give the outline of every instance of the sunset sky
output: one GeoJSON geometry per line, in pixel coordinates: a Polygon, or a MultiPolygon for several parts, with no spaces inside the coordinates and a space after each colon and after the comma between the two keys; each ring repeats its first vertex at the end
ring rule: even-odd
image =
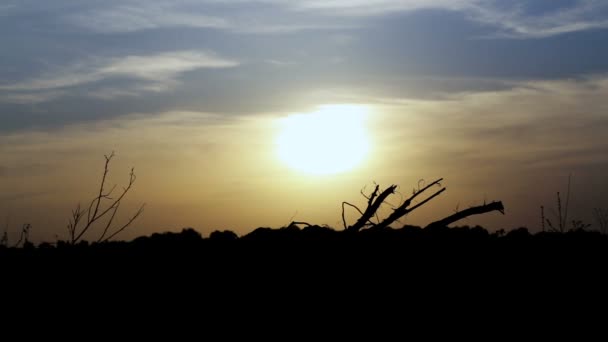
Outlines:
{"type": "Polygon", "coordinates": [[[280,227],[296,220],[342,228],[341,201],[366,205],[359,191],[398,183],[401,193],[390,200],[394,204],[421,184],[443,177],[448,191],[409,216],[401,223],[423,225],[468,207],[502,199],[507,215],[492,213],[458,222],[493,229],[527,226],[533,231],[540,229],[540,205],[544,204],[551,219],[557,191],[567,192],[568,174],[572,174],[569,218],[593,223],[592,208],[608,208],[608,1],[601,0],[127,0],[1,0],[0,7],[0,222],[15,238],[22,223],[32,223],[31,237],[35,241],[65,239],[70,211],[78,202],[89,202],[98,187],[105,155],[115,150],[109,177],[110,184],[126,185],[130,168],[134,166],[138,179],[117,219],[122,220],[143,201],[147,210],[121,238],[192,227],[207,235],[214,230],[230,229],[242,235],[259,226],[280,227]]]}

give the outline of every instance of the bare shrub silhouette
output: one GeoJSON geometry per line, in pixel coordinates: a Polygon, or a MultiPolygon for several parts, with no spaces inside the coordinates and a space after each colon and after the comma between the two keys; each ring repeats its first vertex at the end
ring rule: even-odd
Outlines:
{"type": "MultiPolygon", "coordinates": [[[[12,246],[14,248],[22,247],[31,246],[32,244],[29,239],[29,234],[32,227],[30,223],[26,223],[22,225],[18,241],[12,246]]],[[[0,239],[0,247],[6,247],[6,248],[10,247],[9,242],[9,222],[8,218],[7,218],[4,230],[2,235],[0,239]]]]}
{"type": "Polygon", "coordinates": [[[546,223],[550,232],[555,232],[564,233],[570,230],[583,230],[588,228],[592,225],[587,224],[580,220],[571,219],[571,228],[567,228],[568,220],[568,213],[570,198],[570,194],[572,179],[572,173],[568,177],[566,197],[565,203],[563,205],[559,190],[556,195],[556,199],[557,211],[551,210],[552,214],[556,219],[555,223],[545,216],[545,208],[541,204],[541,228],[543,232],[546,229],[545,224],[546,223]]]}
{"type": "Polygon", "coordinates": [[[557,212],[552,212],[557,218],[555,226],[549,218],[547,218],[544,213],[544,206],[541,206],[541,210],[542,230],[545,231],[545,221],[548,226],[550,231],[564,233],[567,229],[566,227],[570,194],[571,180],[571,175],[569,175],[568,180],[568,184],[567,189],[565,206],[563,208],[560,192],[558,191],[556,196],[557,198],[557,212]]]}
{"type": "MultiPolygon", "coordinates": [[[[367,208],[363,211],[355,205],[346,201],[342,203],[342,218],[345,231],[356,232],[364,228],[378,228],[380,229],[389,227],[392,223],[397,222],[404,216],[427,203],[444,192],[447,189],[441,185],[443,178],[440,178],[421,188],[414,189],[410,197],[397,206],[392,208],[393,212],[385,218],[380,219],[377,213],[380,208],[383,204],[387,204],[387,198],[396,193],[397,185],[392,185],[380,192],[380,186],[377,184],[374,190],[368,197],[362,190],[361,195],[368,199],[367,208]],[[345,215],[345,209],[347,206],[353,208],[359,212],[361,216],[353,225],[347,226],[345,215]],[[412,206],[414,200],[420,195],[434,186],[441,188],[420,202],[412,206]],[[375,218],[376,222],[371,221],[375,218]]],[[[472,215],[481,214],[493,211],[499,211],[504,214],[504,207],[501,201],[497,201],[460,211],[443,219],[431,223],[425,228],[436,227],[444,227],[452,223],[472,215]]]]}
{"type": "Polygon", "coordinates": [[[23,224],[20,235],[19,239],[15,245],[15,247],[24,246],[25,246],[30,243],[29,240],[29,233],[31,229],[31,224],[27,223],[23,224]]]}
{"type": "Polygon", "coordinates": [[[602,234],[606,234],[608,231],[608,210],[599,208],[594,208],[593,211],[594,216],[598,223],[598,226],[599,230],[602,234]]]}
{"type": "Polygon", "coordinates": [[[8,217],[7,216],[5,227],[1,238],[0,239],[0,247],[8,247],[9,240],[8,239],[9,221],[8,217]]]}
{"type": "Polygon", "coordinates": [[[98,193],[98,195],[92,199],[88,207],[83,209],[79,202],[74,209],[67,228],[69,233],[69,243],[73,245],[80,241],[87,232],[97,223],[104,221],[101,219],[108,218],[102,232],[96,241],[99,242],[106,242],[129,227],[133,222],[144,210],[145,203],[141,205],[125,224],[117,227],[112,227],[113,222],[122,202],[126,195],[132,188],[136,180],[136,176],[133,167],[130,172],[128,185],[116,196],[111,197],[116,188],[115,184],[111,189],[106,191],[106,182],[109,171],[109,164],[115,155],[113,151],[110,155],[104,155],[105,159],[104,169],[98,193]],[[108,203],[108,205],[104,207],[101,202],[108,203]]]}

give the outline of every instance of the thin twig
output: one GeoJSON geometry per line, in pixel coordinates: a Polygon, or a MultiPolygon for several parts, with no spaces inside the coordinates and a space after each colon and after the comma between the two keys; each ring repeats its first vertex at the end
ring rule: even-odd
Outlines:
{"type": "Polygon", "coordinates": [[[363,215],[363,212],[355,205],[345,201],[343,202],[342,203],[342,217],[344,228],[345,229],[347,229],[347,225],[345,217],[345,205],[347,205],[354,208],[355,209],[362,215],[363,215]]]}
{"type": "Polygon", "coordinates": [[[106,242],[121,232],[129,226],[144,210],[145,202],[139,209],[136,213],[127,223],[117,230],[112,234],[106,238],[103,242],[106,242]]]}

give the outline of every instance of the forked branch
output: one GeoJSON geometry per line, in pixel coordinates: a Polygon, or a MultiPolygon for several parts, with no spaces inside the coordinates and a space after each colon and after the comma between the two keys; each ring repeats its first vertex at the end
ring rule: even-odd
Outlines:
{"type": "Polygon", "coordinates": [[[414,192],[411,197],[404,201],[399,207],[395,208],[389,216],[377,223],[371,221],[372,217],[377,216],[377,213],[382,204],[386,202],[387,198],[396,192],[397,186],[393,185],[379,193],[380,190],[377,184],[375,189],[369,197],[362,193],[362,195],[368,199],[367,209],[363,213],[359,208],[352,204],[347,202],[342,202],[342,217],[344,226],[346,231],[358,231],[365,227],[369,226],[379,228],[385,228],[402,217],[423,205],[443,192],[445,188],[439,190],[421,202],[411,207],[410,206],[415,198],[433,186],[439,185],[443,178],[441,178],[414,192]],[[352,226],[347,226],[344,212],[345,204],[354,208],[362,215],[352,226]]]}
{"type": "Polygon", "coordinates": [[[86,209],[82,209],[80,203],[73,209],[71,218],[67,228],[70,236],[70,243],[74,244],[80,240],[92,227],[104,217],[108,217],[108,220],[97,242],[104,242],[110,239],[127,228],[143,211],[145,204],[142,204],[139,208],[124,225],[116,229],[112,229],[112,224],[122,202],[127,193],[131,190],[136,180],[136,176],[133,167],[129,175],[129,181],[127,186],[123,188],[121,193],[115,197],[110,197],[116,188],[116,184],[108,191],[105,190],[107,177],[109,170],[109,164],[115,155],[113,151],[110,155],[104,155],[105,159],[104,169],[97,196],[91,200],[90,204],[86,209]],[[101,201],[110,201],[105,209],[101,201]]]}
{"type": "MultiPolygon", "coordinates": [[[[378,195],[379,189],[379,185],[377,185],[374,191],[370,196],[368,200],[368,205],[366,209],[356,223],[345,229],[348,231],[358,231],[370,223],[372,226],[376,224],[371,223],[371,219],[375,214],[387,197],[394,193],[397,187],[396,185],[392,185],[383,191],[378,195]]],[[[343,220],[346,225],[343,215],[343,220]]],[[[350,205],[351,204],[346,202],[345,203],[350,205]]],[[[351,206],[356,207],[352,205],[351,206]]]]}
{"type": "Polygon", "coordinates": [[[412,196],[405,201],[397,208],[385,219],[376,226],[378,228],[385,228],[389,226],[396,221],[420,207],[439,195],[447,189],[445,187],[440,189],[424,200],[410,208],[410,206],[415,198],[430,188],[436,185],[441,186],[440,182],[444,179],[440,178],[421,189],[413,193],[412,196]]]}
{"type": "MultiPolygon", "coordinates": [[[[387,217],[375,224],[371,220],[372,216],[377,216],[377,212],[381,205],[386,201],[387,197],[394,193],[396,189],[395,185],[390,186],[379,194],[379,186],[377,186],[372,194],[368,197],[362,191],[362,195],[369,201],[366,210],[362,211],[356,206],[348,202],[342,202],[342,219],[346,231],[352,231],[356,232],[364,228],[369,226],[380,229],[388,227],[395,222],[399,222],[399,219],[427,203],[444,192],[447,188],[440,186],[444,178],[440,178],[421,188],[413,191],[412,195],[396,208],[394,208],[392,213],[387,217]],[[357,222],[351,226],[347,226],[345,215],[345,206],[349,206],[355,208],[361,215],[357,222]],[[417,203],[413,205],[415,199],[435,185],[441,188],[429,196],[417,203]]],[[[469,216],[495,211],[499,211],[504,214],[504,207],[501,201],[496,201],[482,206],[472,207],[449,216],[441,220],[431,223],[427,227],[445,226],[469,216]]]]}

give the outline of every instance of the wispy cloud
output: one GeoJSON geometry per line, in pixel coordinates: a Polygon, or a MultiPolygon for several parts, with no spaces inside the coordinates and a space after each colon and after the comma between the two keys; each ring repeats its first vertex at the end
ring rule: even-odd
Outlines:
{"type": "Polygon", "coordinates": [[[292,66],[296,64],[296,62],[291,61],[287,61],[272,59],[268,59],[264,61],[265,63],[278,67],[285,67],[292,66]]]}
{"type": "Polygon", "coordinates": [[[310,0],[298,1],[268,0],[277,3],[285,4],[295,10],[304,11],[317,11],[327,14],[338,16],[375,16],[390,13],[434,9],[463,12],[470,20],[499,28],[500,32],[493,35],[495,37],[518,38],[542,38],[572,32],[608,28],[608,19],[604,19],[608,13],[608,5],[605,1],[585,0],[577,1],[567,7],[561,7],[546,5],[548,9],[557,8],[540,14],[534,13],[526,8],[534,1],[526,0],[517,0],[506,2],[500,2],[493,0],[310,0]]]}
{"type": "Polygon", "coordinates": [[[358,15],[363,16],[376,15],[399,11],[409,11],[435,8],[451,10],[457,10],[465,8],[479,1],[476,0],[315,0],[293,1],[275,0],[278,2],[288,4],[296,9],[303,10],[325,10],[337,15],[358,15]]]}
{"type": "MultiPolygon", "coordinates": [[[[38,102],[44,101],[60,95],[60,93],[51,91],[74,87],[113,78],[127,78],[141,81],[134,87],[127,90],[126,94],[135,94],[145,91],[159,92],[167,90],[179,83],[177,79],[182,73],[203,68],[227,68],[237,66],[239,62],[223,58],[209,52],[199,51],[178,51],[146,56],[138,56],[134,55],[118,58],[112,58],[86,62],[81,63],[63,70],[56,70],[51,73],[40,77],[11,84],[0,85],[0,90],[14,92],[7,96],[5,100],[10,101],[25,101],[29,99],[38,102]],[[39,90],[41,93],[31,93],[39,90]]],[[[106,89],[105,93],[106,97],[112,94],[119,95],[118,91],[106,89]]]]}
{"type": "Polygon", "coordinates": [[[0,102],[8,103],[21,104],[35,104],[49,101],[60,97],[64,95],[65,93],[61,91],[43,91],[39,92],[6,92],[0,95],[0,102]]]}
{"type": "Polygon", "coordinates": [[[608,28],[606,16],[608,5],[605,1],[579,0],[566,7],[549,4],[542,5],[550,9],[545,13],[538,13],[529,9],[531,5],[540,5],[532,0],[514,0],[509,2],[492,0],[289,0],[234,0],[230,1],[208,0],[193,1],[189,0],[155,1],[126,0],[121,2],[113,2],[66,16],[69,22],[85,29],[103,33],[116,33],[176,27],[211,28],[240,33],[273,34],[319,29],[340,29],[357,27],[354,22],[358,18],[401,12],[435,9],[461,12],[472,21],[495,27],[499,30],[493,37],[523,38],[541,38],[571,32],[608,28]],[[331,17],[349,21],[332,22],[331,17]]]}
{"type": "Polygon", "coordinates": [[[502,30],[491,36],[510,38],[543,38],[571,32],[608,28],[608,20],[606,16],[608,12],[608,3],[597,1],[580,1],[572,6],[551,10],[538,14],[532,14],[523,9],[521,3],[516,2],[506,8],[499,8],[482,4],[471,6],[468,13],[471,19],[485,24],[497,26],[502,30]]]}
{"type": "Polygon", "coordinates": [[[313,20],[296,20],[292,17],[286,18],[278,13],[284,6],[275,6],[274,11],[258,13],[250,7],[241,8],[233,6],[226,10],[225,6],[234,5],[238,2],[245,6],[247,2],[271,3],[275,1],[236,1],[226,2],[209,0],[195,1],[190,0],[152,1],[127,0],[117,4],[109,4],[102,8],[95,8],[79,13],[71,14],[66,17],[68,22],[85,29],[100,33],[121,33],[155,29],[161,29],[183,27],[220,29],[238,33],[269,34],[277,34],[313,30],[343,28],[343,26],[335,23],[318,23],[313,20]]]}
{"type": "Polygon", "coordinates": [[[147,3],[138,2],[130,4],[129,3],[116,6],[108,6],[108,8],[91,10],[81,13],[70,15],[67,19],[76,25],[98,32],[106,33],[129,32],[158,28],[177,27],[216,28],[225,28],[229,26],[228,22],[223,18],[190,11],[190,12],[175,8],[175,3],[168,2],[158,3],[151,1],[147,3]]]}

